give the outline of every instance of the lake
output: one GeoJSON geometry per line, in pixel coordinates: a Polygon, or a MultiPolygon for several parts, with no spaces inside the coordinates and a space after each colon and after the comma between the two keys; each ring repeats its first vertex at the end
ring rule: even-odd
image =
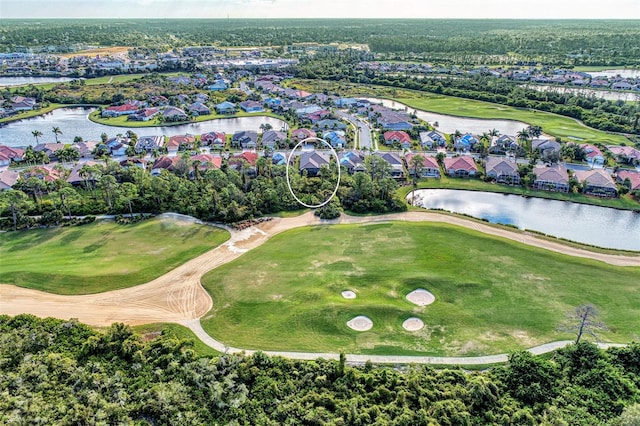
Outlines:
{"type": "Polygon", "coordinates": [[[583,88],[572,87],[554,86],[533,84],[529,84],[524,86],[524,87],[542,92],[546,92],[569,93],[574,95],[578,95],[586,97],[594,96],[598,98],[615,101],[620,100],[627,102],[637,102],[640,98],[640,92],[633,92],[617,91],[583,88]]]}
{"type": "Polygon", "coordinates": [[[52,127],[59,127],[63,133],[58,137],[61,143],[72,143],[75,136],[80,136],[85,140],[100,140],[101,133],[107,133],[108,137],[113,137],[130,129],[140,136],[161,135],[170,136],[189,133],[196,135],[212,131],[219,131],[232,134],[237,131],[246,130],[260,131],[260,124],[269,124],[276,130],[280,130],[286,123],[279,119],[263,116],[254,116],[211,120],[202,122],[171,126],[161,126],[138,128],[108,126],[92,122],[88,118],[89,113],[93,112],[96,108],[59,108],[47,114],[9,123],[0,128],[0,144],[17,147],[37,144],[31,131],[38,130],[44,134],[39,139],[41,143],[48,143],[55,142],[55,138],[52,132],[52,127]]]}
{"type": "Polygon", "coordinates": [[[511,135],[515,135],[524,128],[528,127],[527,123],[511,120],[489,119],[481,119],[461,117],[430,112],[415,109],[404,104],[391,100],[375,98],[363,98],[375,103],[380,103],[387,107],[402,110],[406,109],[410,112],[415,110],[418,117],[432,124],[438,122],[437,130],[446,133],[453,133],[457,130],[463,133],[481,134],[492,129],[497,129],[502,134],[511,135]]]}
{"type": "Polygon", "coordinates": [[[624,78],[636,78],[640,77],[640,70],[636,69],[611,69],[613,70],[608,70],[588,72],[592,77],[615,77],[619,75],[624,78]]]}
{"type": "Polygon", "coordinates": [[[56,83],[67,82],[73,80],[73,78],[65,77],[0,77],[0,87],[5,86],[12,86],[34,84],[52,83],[56,83]]]}
{"type": "MultiPolygon", "coordinates": [[[[419,189],[415,195],[415,205],[431,209],[439,209],[468,215],[487,220],[492,223],[499,223],[517,226],[518,228],[533,230],[557,237],[577,242],[605,248],[640,251],[640,213],[562,201],[523,197],[516,195],[458,190],[436,189],[419,189]]],[[[410,194],[408,200],[412,199],[410,194]]]]}

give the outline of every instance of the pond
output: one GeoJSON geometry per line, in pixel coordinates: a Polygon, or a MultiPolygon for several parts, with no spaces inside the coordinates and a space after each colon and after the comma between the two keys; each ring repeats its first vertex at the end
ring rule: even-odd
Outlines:
{"type": "Polygon", "coordinates": [[[408,112],[416,111],[418,117],[432,124],[438,122],[437,130],[446,133],[453,133],[457,130],[463,133],[481,134],[495,128],[502,134],[511,135],[515,135],[524,128],[528,127],[527,123],[511,120],[489,119],[481,119],[461,117],[417,110],[404,104],[391,100],[375,98],[363,98],[375,103],[380,103],[389,108],[404,110],[406,106],[408,112]]]}
{"type": "MultiPolygon", "coordinates": [[[[521,229],[533,230],[557,237],[577,242],[605,248],[640,251],[640,213],[562,201],[523,197],[517,195],[459,190],[433,189],[421,189],[416,191],[414,204],[419,206],[431,209],[440,209],[488,220],[489,222],[513,225],[521,229]]],[[[408,201],[413,200],[409,194],[408,201]]]]}
{"type": "Polygon", "coordinates": [[[614,101],[621,100],[627,102],[637,102],[640,98],[640,92],[633,92],[617,91],[572,87],[554,86],[544,85],[530,84],[524,86],[524,87],[542,92],[548,92],[567,93],[587,97],[595,96],[593,97],[614,101]]]}
{"type": "Polygon", "coordinates": [[[12,86],[33,84],[54,83],[58,83],[67,82],[73,80],[73,78],[65,77],[0,77],[0,87],[5,86],[12,86]]]}
{"type": "Polygon", "coordinates": [[[619,75],[624,78],[636,78],[640,77],[640,69],[614,69],[610,70],[606,70],[587,72],[593,77],[615,77],[619,75]]]}
{"type": "Polygon", "coordinates": [[[61,143],[72,143],[75,136],[80,136],[85,140],[100,140],[101,133],[106,133],[110,137],[116,136],[119,132],[123,134],[130,129],[140,136],[161,135],[170,136],[187,133],[197,135],[212,131],[219,131],[232,134],[237,131],[246,130],[260,131],[260,124],[270,124],[274,129],[279,130],[287,123],[275,118],[263,116],[254,116],[211,120],[202,122],[171,126],[161,126],[137,128],[108,126],[92,122],[88,118],[89,113],[93,112],[96,108],[59,108],[47,114],[9,123],[0,128],[0,144],[17,147],[21,146],[36,145],[36,140],[31,132],[38,130],[44,134],[39,139],[41,144],[55,142],[55,138],[52,131],[53,127],[59,127],[63,134],[58,137],[61,143]]]}

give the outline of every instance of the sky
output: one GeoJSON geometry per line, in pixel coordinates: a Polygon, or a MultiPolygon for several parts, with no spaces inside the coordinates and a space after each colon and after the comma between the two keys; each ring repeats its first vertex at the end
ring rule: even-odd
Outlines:
{"type": "Polygon", "coordinates": [[[542,19],[640,19],[640,0],[448,0],[234,0],[4,0],[0,0],[0,19],[5,18],[291,18],[494,18],[517,19],[525,18],[542,19]]]}

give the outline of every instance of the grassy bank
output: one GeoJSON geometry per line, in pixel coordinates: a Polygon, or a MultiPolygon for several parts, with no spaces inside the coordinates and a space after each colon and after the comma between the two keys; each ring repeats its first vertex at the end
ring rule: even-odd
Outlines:
{"type": "Polygon", "coordinates": [[[203,225],[197,225],[164,218],[155,218],[138,224],[128,225],[119,225],[111,221],[101,221],[86,226],[12,232],[5,233],[0,240],[0,256],[2,267],[0,273],[0,282],[60,294],[88,294],[134,286],[151,280],[218,245],[230,238],[227,231],[203,225]]]}
{"type": "Polygon", "coordinates": [[[393,223],[384,225],[315,227],[292,230],[274,237],[264,245],[204,276],[203,284],[214,300],[214,308],[202,319],[203,326],[213,337],[227,344],[248,349],[396,354],[471,355],[513,351],[550,341],[571,338],[569,334],[555,331],[567,312],[582,304],[593,303],[599,308],[610,331],[602,336],[603,340],[630,341],[637,332],[637,319],[640,314],[640,294],[635,283],[640,282],[640,268],[622,268],[554,253],[449,225],[393,223]],[[420,309],[405,300],[405,295],[417,288],[424,288],[435,294],[436,302],[420,309]],[[354,332],[345,323],[356,315],[368,315],[375,326],[368,332],[354,332]],[[426,325],[422,331],[410,333],[401,328],[402,321],[412,316],[420,317],[426,325]],[[356,291],[357,299],[345,300],[340,293],[347,289],[356,291]]]}
{"type": "Polygon", "coordinates": [[[46,114],[56,109],[64,107],[69,105],[60,104],[56,103],[49,104],[49,106],[35,110],[25,111],[18,113],[18,114],[2,118],[0,118],[0,123],[5,123],[38,116],[46,114]]]}
{"type": "Polygon", "coordinates": [[[174,126],[208,121],[218,119],[226,119],[244,117],[254,117],[259,116],[270,117],[284,120],[284,117],[270,112],[254,113],[239,112],[233,115],[225,114],[216,114],[216,113],[198,116],[193,120],[177,122],[160,122],[157,118],[146,122],[140,121],[132,121],[127,119],[127,116],[123,116],[110,118],[102,118],[99,111],[95,111],[89,115],[89,119],[94,122],[104,125],[117,127],[140,128],[160,126],[174,126]]]}

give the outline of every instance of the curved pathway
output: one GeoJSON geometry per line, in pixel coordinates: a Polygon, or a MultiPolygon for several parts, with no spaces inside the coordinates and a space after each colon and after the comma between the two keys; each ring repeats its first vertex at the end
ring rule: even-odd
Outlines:
{"type": "MultiPolygon", "coordinates": [[[[291,218],[277,218],[241,231],[231,230],[231,238],[220,246],[187,262],[179,267],[148,283],[129,288],[96,294],[71,296],[56,295],[10,285],[0,285],[0,314],[16,315],[22,313],[30,313],[40,317],[73,318],[94,326],[107,326],[115,322],[136,325],[157,322],[173,322],[187,325],[205,342],[217,350],[242,351],[236,348],[229,348],[207,335],[200,326],[199,319],[213,307],[213,301],[199,283],[203,274],[240,256],[245,252],[262,244],[274,235],[287,230],[308,225],[331,224],[361,224],[397,221],[449,223],[565,254],[597,260],[619,266],[640,266],[640,256],[631,256],[597,253],[542,239],[535,236],[503,229],[466,219],[432,212],[415,211],[381,216],[352,217],[344,215],[335,220],[320,220],[310,212],[291,218]]],[[[353,362],[371,359],[376,362],[428,362],[440,364],[453,363],[478,363],[482,364],[506,361],[506,354],[489,357],[465,358],[414,357],[349,355],[348,359],[353,362]]],[[[276,354],[303,359],[334,358],[339,354],[297,353],[275,353],[276,354]]],[[[566,344],[566,342],[558,342],[531,349],[549,351],[566,344]]]]}

